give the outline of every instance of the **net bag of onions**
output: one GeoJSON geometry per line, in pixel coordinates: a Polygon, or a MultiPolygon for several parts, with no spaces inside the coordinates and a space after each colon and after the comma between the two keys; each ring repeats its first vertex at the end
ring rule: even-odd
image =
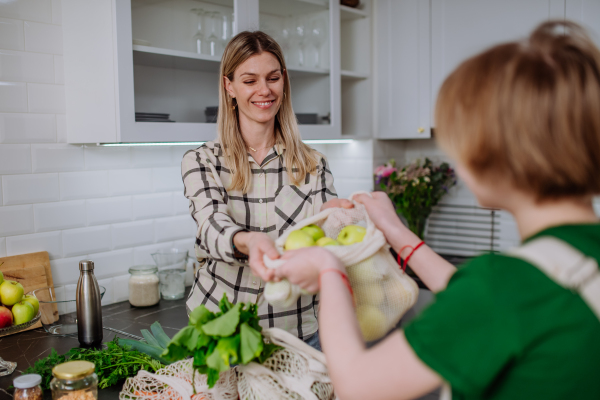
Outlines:
{"type": "MultiPolygon", "coordinates": [[[[370,219],[363,205],[355,202],[353,209],[330,208],[300,222],[277,239],[275,243],[280,254],[290,247],[289,235],[296,235],[300,241],[306,238],[296,231],[315,233],[317,226],[323,233],[316,233],[315,237],[324,234],[326,238],[319,238],[316,245],[337,239],[338,245],[327,245],[323,247],[330,251],[345,265],[350,283],[353,290],[357,317],[364,340],[371,341],[379,339],[396,326],[405,312],[415,304],[418,296],[418,287],[415,281],[400,269],[392,254],[383,234],[370,219]]],[[[298,287],[284,280],[276,283],[270,281],[265,287],[265,300],[272,305],[292,306],[303,291],[298,287]]],[[[285,261],[279,260],[272,260],[265,256],[264,261],[267,268],[277,268],[285,261]]]]}

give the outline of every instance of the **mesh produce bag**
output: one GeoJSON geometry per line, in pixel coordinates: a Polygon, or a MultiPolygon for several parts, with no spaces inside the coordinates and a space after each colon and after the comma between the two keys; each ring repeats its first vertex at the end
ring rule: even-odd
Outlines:
{"type": "Polygon", "coordinates": [[[208,389],[207,376],[194,371],[192,365],[192,359],[186,359],[174,363],[160,369],[154,374],[141,369],[136,376],[127,379],[119,395],[119,399],[126,400],[238,400],[236,368],[221,373],[219,379],[213,388],[208,389]],[[196,391],[195,395],[192,385],[192,380],[196,391]]]}
{"type": "Polygon", "coordinates": [[[272,328],[263,331],[264,336],[273,343],[283,347],[275,352],[261,364],[253,362],[238,366],[238,387],[240,398],[246,400],[331,400],[335,398],[333,387],[328,374],[324,354],[316,350],[288,332],[277,328],[272,328]]]}
{"type": "MultiPolygon", "coordinates": [[[[348,225],[360,225],[366,228],[366,234],[361,242],[345,246],[325,246],[345,265],[354,294],[357,318],[365,341],[372,341],[382,337],[397,324],[404,313],[415,304],[418,296],[418,287],[415,281],[399,268],[396,261],[389,251],[389,247],[382,232],[375,227],[362,204],[354,202],[355,207],[351,209],[337,208],[330,208],[300,222],[277,239],[275,243],[279,252],[283,254],[285,241],[290,233],[311,224],[321,227],[327,237],[335,239],[343,228],[348,225]]],[[[276,284],[278,290],[272,290],[271,283],[267,283],[264,294],[266,302],[277,305],[293,304],[302,291],[296,286],[283,281],[276,284]],[[286,293],[285,287],[290,287],[286,293]]],[[[265,265],[269,268],[278,268],[285,260],[271,260],[265,256],[265,265]]]]}

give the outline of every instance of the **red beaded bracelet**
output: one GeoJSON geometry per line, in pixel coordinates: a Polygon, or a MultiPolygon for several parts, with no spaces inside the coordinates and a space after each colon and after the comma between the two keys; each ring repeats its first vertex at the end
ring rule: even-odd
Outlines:
{"type": "Polygon", "coordinates": [[[352,296],[353,298],[353,291],[348,278],[346,274],[343,272],[335,268],[328,268],[321,271],[320,270],[319,279],[319,286],[321,286],[320,280],[321,280],[322,275],[328,272],[334,272],[338,273],[341,276],[344,283],[352,296]]]}
{"type": "Polygon", "coordinates": [[[398,253],[397,261],[403,271],[405,271],[409,261],[415,251],[420,247],[426,243],[422,241],[413,248],[412,246],[408,245],[402,247],[398,253]],[[410,247],[411,251],[408,256],[404,259],[404,263],[402,263],[402,260],[401,255],[404,249],[405,249],[410,247]]]}

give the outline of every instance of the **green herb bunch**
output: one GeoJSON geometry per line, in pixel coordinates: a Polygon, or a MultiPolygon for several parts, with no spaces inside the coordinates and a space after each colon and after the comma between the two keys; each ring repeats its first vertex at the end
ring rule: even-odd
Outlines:
{"type": "Polygon", "coordinates": [[[220,311],[216,313],[211,312],[203,305],[196,307],[190,315],[189,325],[177,333],[168,345],[166,351],[161,355],[166,359],[172,361],[193,357],[193,370],[206,375],[209,388],[213,387],[219,379],[219,374],[228,370],[233,364],[246,364],[256,359],[260,364],[280,347],[263,341],[256,304],[248,303],[240,303],[233,305],[224,294],[219,304],[220,311]]]}
{"type": "Polygon", "coordinates": [[[375,179],[381,190],[387,193],[396,208],[396,211],[406,219],[409,229],[423,239],[425,223],[433,208],[449,190],[453,186],[457,183],[455,173],[448,163],[435,164],[427,157],[423,164],[418,160],[398,170],[393,159],[386,164],[375,169],[375,179]]]}
{"type": "Polygon", "coordinates": [[[50,388],[50,382],[53,378],[52,373],[52,368],[57,365],[69,361],[83,360],[91,362],[95,364],[95,372],[98,377],[98,387],[101,389],[111,386],[124,379],[131,376],[135,376],[140,369],[155,372],[163,366],[160,362],[143,353],[133,350],[128,346],[119,346],[117,337],[110,342],[106,343],[107,348],[100,349],[88,348],[73,348],[63,355],[59,355],[54,348],[48,357],[37,361],[25,371],[25,374],[33,373],[41,375],[42,379],[41,387],[46,390],[50,388]]]}

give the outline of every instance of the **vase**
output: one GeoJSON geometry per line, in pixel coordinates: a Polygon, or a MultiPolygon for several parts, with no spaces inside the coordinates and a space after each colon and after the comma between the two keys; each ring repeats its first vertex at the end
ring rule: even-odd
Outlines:
{"type": "Polygon", "coordinates": [[[409,229],[414,233],[422,240],[424,240],[424,232],[427,220],[427,218],[415,218],[417,219],[412,220],[414,219],[407,220],[407,224],[409,229]]]}

